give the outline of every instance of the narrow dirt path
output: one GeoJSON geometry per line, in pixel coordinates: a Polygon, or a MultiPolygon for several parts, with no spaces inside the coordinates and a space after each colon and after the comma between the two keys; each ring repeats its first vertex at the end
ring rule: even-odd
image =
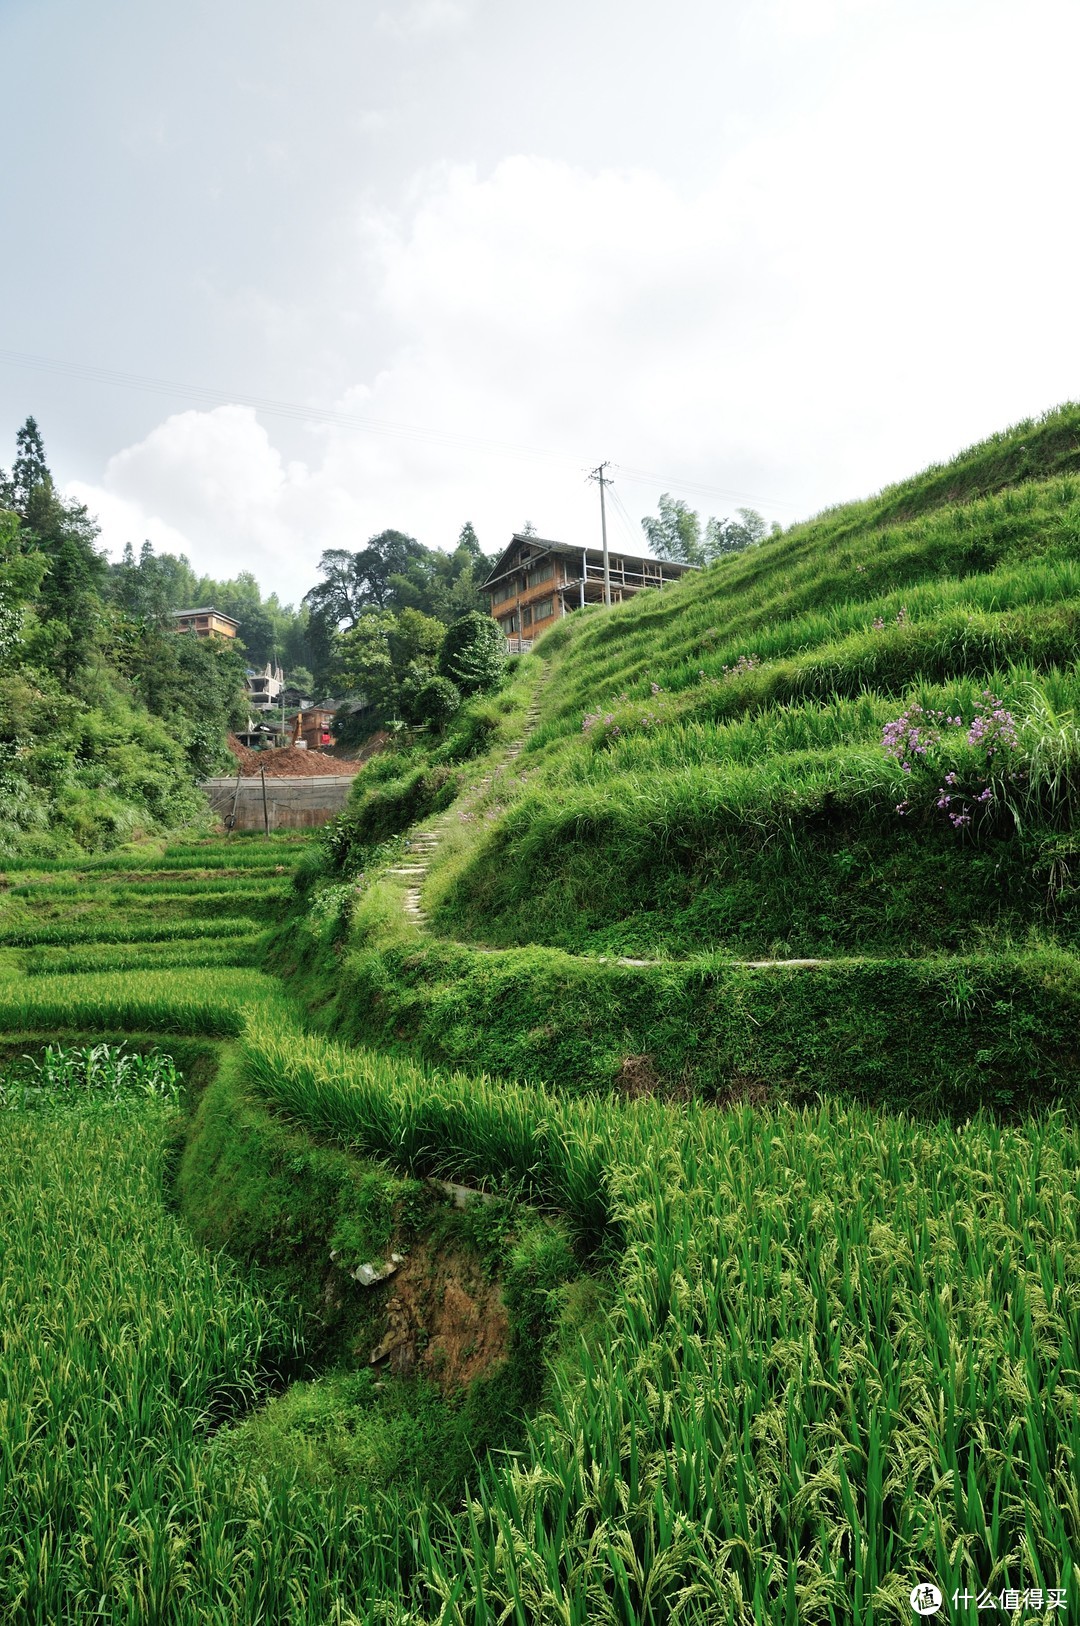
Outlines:
{"type": "Polygon", "coordinates": [[[468,795],[454,804],[452,808],[412,833],[406,844],[406,857],[403,862],[387,870],[387,874],[409,882],[403,894],[403,910],[410,923],[422,929],[427,923],[427,915],[423,908],[422,891],[431,862],[454,815],[459,817],[478,801],[503,772],[517,760],[539,719],[541,693],[547,674],[541,680],[526,713],[524,733],[507,748],[504,758],[483,775],[468,795]]]}
{"type": "MultiPolygon", "coordinates": [[[[468,795],[408,838],[406,859],[384,873],[408,882],[403,894],[403,909],[408,922],[422,931],[428,924],[422,894],[432,860],[453,817],[465,814],[518,758],[539,720],[541,694],[546,678],[545,673],[526,713],[524,733],[507,748],[504,758],[483,775],[468,795]]],[[[753,969],[791,968],[800,969],[861,963],[865,957],[846,956],[837,958],[729,959],[728,964],[753,969]]],[[[646,968],[672,963],[666,960],[601,955],[589,958],[600,964],[612,963],[631,968],[646,968]]],[[[500,953],[500,949],[478,944],[468,944],[477,953],[500,953]]]]}

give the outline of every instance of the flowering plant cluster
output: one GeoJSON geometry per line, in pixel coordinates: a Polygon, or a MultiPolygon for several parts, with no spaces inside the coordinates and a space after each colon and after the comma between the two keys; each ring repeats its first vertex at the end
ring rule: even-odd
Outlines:
{"type": "MultiPolygon", "coordinates": [[[[649,709],[636,714],[623,714],[620,722],[614,711],[600,708],[595,711],[586,711],[583,716],[582,731],[587,734],[591,733],[605,740],[613,740],[636,727],[649,728],[660,724],[664,719],[660,712],[649,709]]],[[[609,704],[614,705],[630,706],[631,702],[628,694],[624,692],[609,704]]],[[[650,686],[652,696],[663,694],[661,686],[653,681],[650,686]]]]}
{"type": "MultiPolygon", "coordinates": [[[[977,775],[977,783],[983,787],[979,792],[965,790],[956,771],[948,771],[934,794],[934,806],[958,829],[971,824],[973,811],[991,806],[995,797],[987,776],[997,759],[1018,747],[1018,733],[1014,716],[988,688],[978,698],[972,722],[966,726],[965,743],[979,752],[987,772],[977,775]]],[[[964,718],[925,708],[916,702],[883,729],[882,742],[885,753],[898,761],[905,775],[928,765],[927,758],[947,741],[950,731],[965,730],[964,718]]],[[[909,812],[913,804],[909,797],[896,805],[896,812],[903,816],[909,812]]]]}
{"type": "MultiPolygon", "coordinates": [[[[899,626],[905,625],[908,619],[906,606],[901,606],[895,618],[895,624],[899,626]]],[[[885,624],[883,618],[877,616],[872,623],[873,630],[878,631],[884,630],[885,624]]]]}
{"type": "Polygon", "coordinates": [[[606,737],[611,738],[617,737],[621,732],[620,726],[615,720],[614,713],[599,711],[593,712],[585,712],[583,719],[582,729],[584,733],[588,733],[594,728],[599,727],[600,732],[606,737]]]}
{"type": "Polygon", "coordinates": [[[751,672],[758,668],[762,664],[760,656],[752,654],[740,656],[738,660],[730,666],[725,664],[722,668],[724,678],[735,678],[751,672]]]}

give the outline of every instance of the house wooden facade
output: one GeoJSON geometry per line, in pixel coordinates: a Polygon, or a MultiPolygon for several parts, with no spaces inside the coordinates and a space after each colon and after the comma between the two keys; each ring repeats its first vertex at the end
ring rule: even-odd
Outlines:
{"type": "MultiPolygon", "coordinates": [[[[587,604],[604,603],[603,552],[598,548],[585,548],[524,534],[515,534],[481,587],[489,599],[490,612],[500,625],[511,653],[527,651],[538,637],[563,616],[587,604]]],[[[619,602],[646,587],[664,587],[695,567],[621,552],[609,551],[609,576],[612,603],[619,602]]]]}
{"type": "Polygon", "coordinates": [[[211,607],[205,607],[196,609],[174,612],[173,618],[177,631],[184,632],[193,631],[197,637],[205,638],[214,635],[230,638],[234,638],[238,633],[239,622],[211,607]]]}

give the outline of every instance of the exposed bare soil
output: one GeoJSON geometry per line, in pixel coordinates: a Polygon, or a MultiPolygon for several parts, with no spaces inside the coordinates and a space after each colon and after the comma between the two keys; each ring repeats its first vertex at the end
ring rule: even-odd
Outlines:
{"type": "Polygon", "coordinates": [[[289,746],[274,750],[258,751],[246,747],[233,735],[228,736],[229,748],[243,777],[258,777],[262,772],[269,778],[294,778],[325,776],[354,776],[367,760],[385,745],[388,735],[381,733],[372,736],[355,756],[346,756],[289,746]]]}
{"type": "Polygon", "coordinates": [[[487,1277],[473,1258],[454,1250],[433,1252],[424,1244],[414,1248],[397,1273],[376,1290],[385,1294],[386,1334],[368,1356],[372,1365],[386,1363],[397,1376],[419,1370],[445,1390],[467,1386],[476,1378],[486,1376],[506,1359],[509,1346],[509,1322],[498,1283],[487,1277]]]}

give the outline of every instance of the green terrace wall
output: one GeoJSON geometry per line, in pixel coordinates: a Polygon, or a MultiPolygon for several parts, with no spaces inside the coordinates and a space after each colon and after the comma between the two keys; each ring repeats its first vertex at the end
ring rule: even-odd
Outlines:
{"type": "Polygon", "coordinates": [[[477,1068],[507,1079],[553,1084],[573,1093],[615,1089],[630,1095],[657,1093],[726,1101],[774,1096],[797,1100],[832,1094],[900,1108],[968,1113],[983,1105],[1006,1111],[1077,1099],[1080,1088],[1080,970],[1074,957],[1057,951],[925,959],[849,959],[821,965],[749,966],[716,956],[640,967],[581,957],[546,948],[480,952],[462,946],[398,941],[353,950],[341,964],[335,997],[321,1018],[339,1037],[417,1054],[430,1064],[477,1068]]]}

